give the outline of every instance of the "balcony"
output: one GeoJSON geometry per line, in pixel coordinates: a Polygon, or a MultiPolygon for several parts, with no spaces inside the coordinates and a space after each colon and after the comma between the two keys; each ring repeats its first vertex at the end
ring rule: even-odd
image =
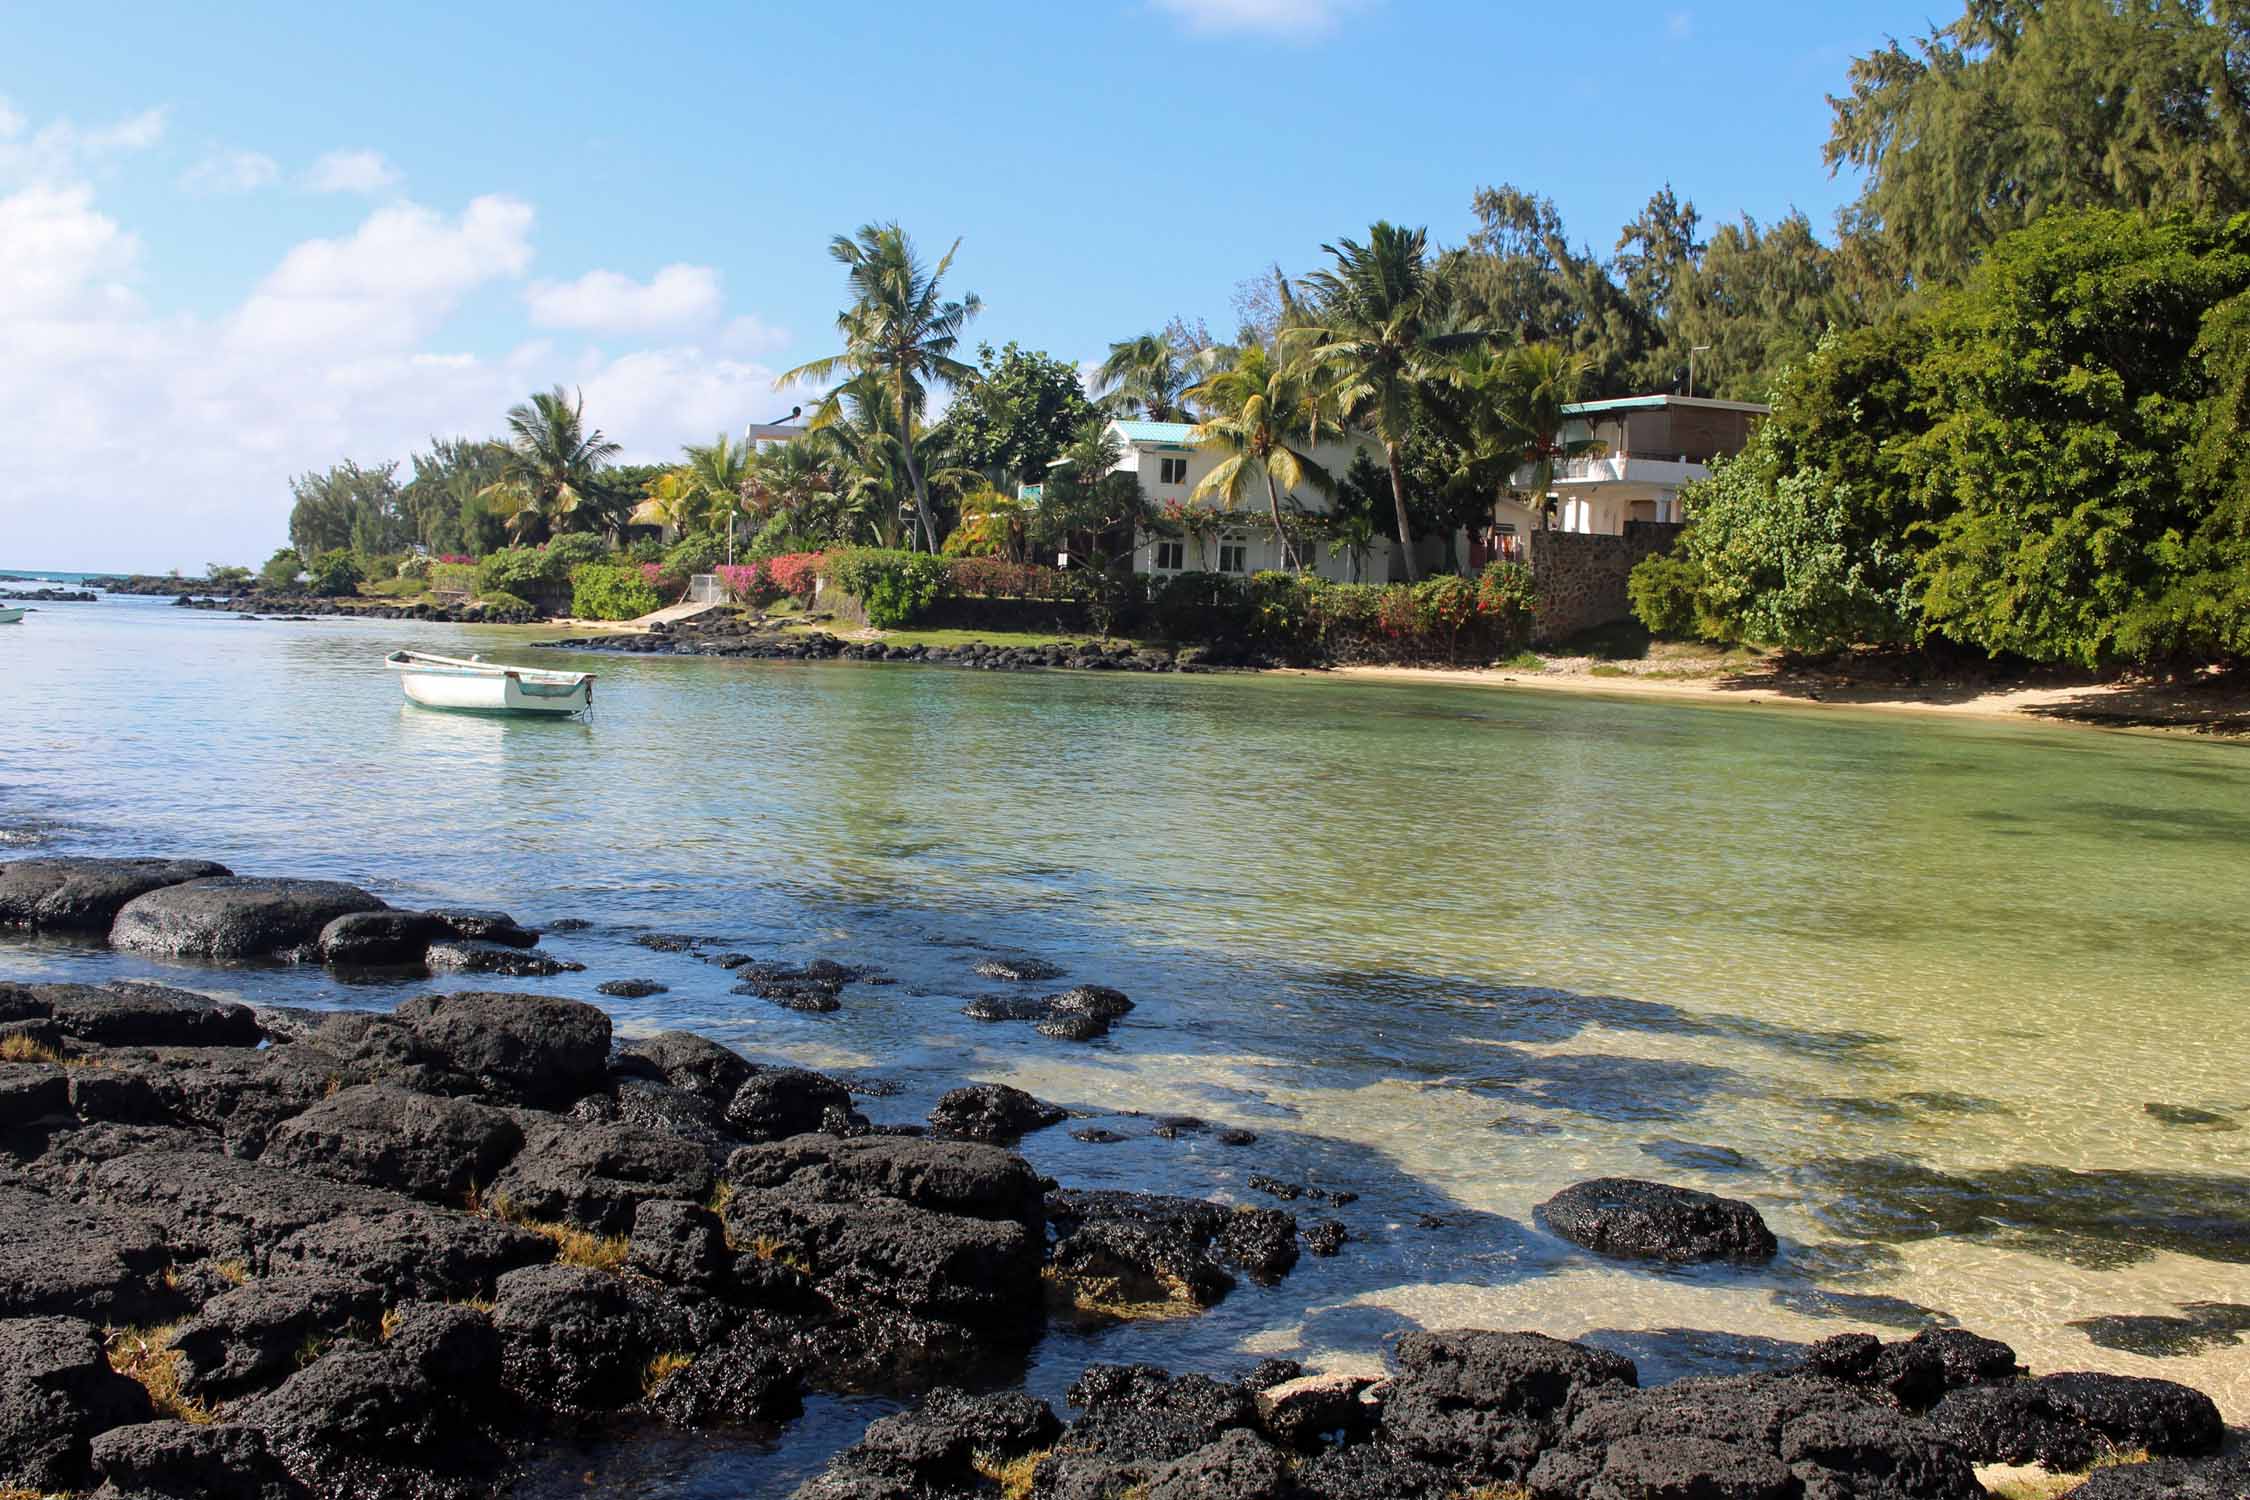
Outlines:
{"type": "MultiPolygon", "coordinates": [[[[1662,455],[1617,454],[1560,459],[1554,466],[1553,481],[1556,486],[1583,486],[1613,484],[1633,484],[1668,489],[1708,477],[1709,467],[1678,454],[1662,455]]],[[[1526,490],[1534,479],[1534,465],[1522,465],[1511,478],[1512,486],[1526,490]]]]}

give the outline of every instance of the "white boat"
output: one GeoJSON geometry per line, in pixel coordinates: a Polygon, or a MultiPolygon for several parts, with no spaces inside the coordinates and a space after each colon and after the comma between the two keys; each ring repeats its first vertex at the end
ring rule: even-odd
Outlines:
{"type": "Polygon", "coordinates": [[[590,710],[594,674],[547,671],[399,650],[386,657],[386,665],[401,674],[402,689],[409,700],[428,707],[477,711],[561,715],[590,710]]]}
{"type": "Polygon", "coordinates": [[[27,611],[24,607],[0,607],[0,624],[16,623],[22,620],[27,611]]]}

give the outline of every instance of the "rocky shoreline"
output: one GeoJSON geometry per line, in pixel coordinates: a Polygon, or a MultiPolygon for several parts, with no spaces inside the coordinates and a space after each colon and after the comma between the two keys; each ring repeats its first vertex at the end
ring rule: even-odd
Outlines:
{"type": "Polygon", "coordinates": [[[0,591],[0,602],[18,603],[39,602],[66,602],[79,603],[96,602],[98,596],[92,592],[51,587],[43,587],[25,591],[0,591]]]}
{"type": "Polygon", "coordinates": [[[660,622],[643,632],[604,634],[537,643],[541,648],[574,651],[805,661],[842,660],[922,663],[990,670],[1066,670],[1191,673],[1224,668],[1260,668],[1271,664],[1245,655],[1229,655],[1211,647],[1166,648],[1091,641],[1033,646],[996,646],[976,641],[959,646],[895,645],[880,641],[848,641],[825,632],[785,634],[750,621],[729,619],[706,624],[693,620],[669,624],[660,622]]]}
{"type": "Polygon", "coordinates": [[[173,601],[177,607],[234,614],[237,618],[306,620],[322,616],[464,624],[532,623],[541,617],[528,607],[519,609],[493,608],[474,602],[462,605],[441,605],[419,600],[396,604],[377,603],[359,599],[343,600],[307,595],[283,595],[205,596],[183,593],[173,601]]]}
{"type": "MultiPolygon", "coordinates": [[[[808,1394],[883,1392],[915,1403],[878,1421],[799,1492],[809,1500],[969,1497],[1291,1500],[1520,1495],[1559,1500],[1974,1500],[1978,1464],[2031,1463],[2066,1472],[2130,1454],[2074,1492],[2084,1500],[2241,1500],[2250,1472],[2206,1396],[2173,1382],[2084,1372],[2026,1376],[2008,1346],[1951,1328],[1887,1343],[1864,1333],[1824,1339],[1794,1369],[1643,1387],[1630,1359],[1528,1332],[1410,1331],[1396,1342],[1388,1378],[1319,1374],[1282,1360],[1220,1375],[1095,1364],[1070,1389],[1071,1419],[1019,1389],[1025,1351],[1049,1323],[1194,1316],[1246,1281],[1284,1284],[1303,1254],[1350,1253],[1346,1222],[1181,1197],[1077,1188],[1042,1177],[1008,1146],[1064,1113],[1015,1089],[963,1080],[921,1123],[870,1123],[854,1081],[752,1059],[687,1031],[619,1042],[600,1008],[536,994],[436,989],[385,1012],[240,1006],[156,984],[0,984],[0,1493],[90,1491],[101,1496],[460,1497],[501,1493],[543,1446],[589,1433],[662,1427],[783,1443],[808,1394]]],[[[405,911],[342,882],[238,877],[210,861],[34,858],[0,864],[0,927],[101,936],[126,952],[416,974],[560,972],[538,933],[493,910],[405,911]]],[[[1605,1178],[1565,1189],[1539,1211],[1546,1230],[1625,1263],[1762,1262],[1782,1252],[1751,1205],[1660,1183],[1605,1178]]],[[[1131,1006],[1118,991],[1087,985],[1016,1006],[1050,1036],[1079,1041],[1131,1006]]],[[[761,999],[815,1007],[851,974],[833,964],[782,970],[712,953],[761,999]]],[[[1349,1202],[1260,1178],[1274,1199],[1349,1202]]],[[[1037,984],[1036,964],[998,978],[1037,984]]]]}

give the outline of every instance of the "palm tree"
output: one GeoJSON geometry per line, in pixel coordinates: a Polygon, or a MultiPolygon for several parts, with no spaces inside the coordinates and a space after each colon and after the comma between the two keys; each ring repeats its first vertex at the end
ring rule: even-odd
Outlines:
{"type": "Polygon", "coordinates": [[[728,524],[731,549],[731,518],[740,505],[756,444],[748,439],[738,446],[723,432],[709,445],[683,445],[684,461],[650,482],[647,498],[630,514],[632,524],[672,526],[682,532],[697,530],[717,531],[722,524],[728,524]]]}
{"type": "Polygon", "coordinates": [[[1497,414],[1507,444],[1520,461],[1532,466],[1532,481],[1528,488],[1541,528],[1545,529],[1546,501],[1558,460],[1595,452],[1601,445],[1590,436],[1566,440],[1561,434],[1574,419],[1567,409],[1579,401],[1590,367],[1590,360],[1549,342],[1515,347],[1498,363],[1497,414]]]}
{"type": "MultiPolygon", "coordinates": [[[[923,543],[933,553],[938,547],[911,429],[924,408],[930,383],[950,384],[973,378],[974,367],[952,357],[962,329],[982,308],[974,293],[956,301],[941,301],[940,286],[959,246],[959,239],[934,268],[923,265],[906,233],[895,223],[863,226],[855,237],[835,236],[829,253],[847,268],[853,303],[837,315],[837,325],[845,346],[841,353],[807,363],[777,378],[776,389],[801,380],[827,381],[842,373],[877,377],[887,384],[923,543]]],[[[829,392],[811,425],[833,420],[839,387],[829,392]]]]}
{"type": "Polygon", "coordinates": [[[1199,483],[1190,500],[1216,497],[1226,509],[1238,509],[1252,483],[1262,481],[1268,497],[1272,523],[1281,542],[1285,567],[1301,566],[1282,519],[1280,492],[1309,484],[1325,495],[1334,493],[1334,478],[1310,454],[1320,434],[1323,413],[1302,372],[1276,359],[1262,346],[1252,345],[1240,351],[1231,367],[1209,376],[1192,393],[1209,414],[1189,434],[1190,442],[1228,455],[1199,483]]]}
{"type": "Polygon", "coordinates": [[[574,523],[591,519],[599,523],[610,521],[611,498],[600,482],[600,473],[622,449],[583,424],[583,392],[568,393],[559,385],[511,408],[506,417],[509,433],[500,462],[500,478],[478,493],[506,518],[510,533],[520,541],[542,524],[550,533],[571,529],[574,523]]]}
{"type": "Polygon", "coordinates": [[[1282,329],[1281,339],[1299,351],[1303,367],[1324,386],[1327,398],[1344,421],[1374,433],[1382,444],[1391,483],[1398,536],[1409,582],[1418,579],[1400,459],[1425,384],[1443,378],[1456,355],[1491,342],[1487,331],[1459,327],[1452,317],[1451,294],[1427,257],[1427,231],[1376,222],[1365,244],[1348,239],[1321,248],[1335,260],[1334,268],[1314,273],[1301,283],[1310,296],[1301,323],[1282,329]]]}
{"type": "Polygon", "coordinates": [[[1109,355],[1096,371],[1094,382],[1102,407],[1114,414],[1137,414],[1151,421],[1183,421],[1189,418],[1184,401],[1193,378],[1188,363],[1165,335],[1152,332],[1111,344],[1109,355]]]}

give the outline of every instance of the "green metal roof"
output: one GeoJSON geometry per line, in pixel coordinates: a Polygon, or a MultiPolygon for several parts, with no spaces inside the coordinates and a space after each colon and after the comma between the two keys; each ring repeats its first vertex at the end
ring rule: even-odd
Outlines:
{"type": "Polygon", "coordinates": [[[1567,414],[1581,415],[1620,410],[1659,409],[1672,404],[1692,405],[1758,413],[1766,413],[1770,408],[1764,404],[1722,400],[1714,398],[1693,397],[1659,394],[1574,403],[1562,408],[1567,414]]]}
{"type": "Polygon", "coordinates": [[[1165,422],[1119,419],[1114,424],[1121,437],[1129,443],[1156,444],[1188,446],[1193,424],[1181,422],[1165,422]]]}

